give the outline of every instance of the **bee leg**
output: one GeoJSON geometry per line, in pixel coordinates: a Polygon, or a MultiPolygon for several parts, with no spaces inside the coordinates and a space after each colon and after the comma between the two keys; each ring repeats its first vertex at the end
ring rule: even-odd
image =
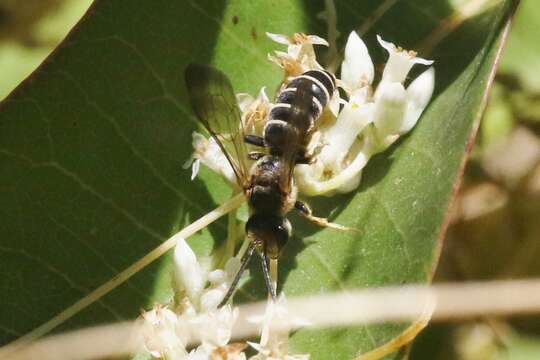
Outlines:
{"type": "Polygon", "coordinates": [[[325,218],[313,216],[311,208],[305,203],[300,201],[296,201],[294,205],[295,209],[299,211],[301,215],[311,222],[317,225],[343,231],[357,231],[356,229],[347,227],[336,223],[330,222],[325,218]]]}
{"type": "Polygon", "coordinates": [[[248,156],[248,159],[253,160],[258,160],[267,154],[264,153],[255,151],[251,151],[253,152],[249,152],[247,156],[248,156]]]}
{"type": "Polygon", "coordinates": [[[252,145],[260,147],[265,147],[264,140],[261,136],[253,135],[245,135],[244,138],[244,142],[245,142],[252,145]]]}
{"type": "Polygon", "coordinates": [[[226,294],[217,308],[220,308],[226,304],[233,294],[237,287],[238,283],[241,279],[242,275],[247,267],[255,249],[255,245],[251,242],[248,248],[244,254],[241,259],[240,267],[233,280],[226,294]]]}
{"type": "Polygon", "coordinates": [[[261,262],[265,284],[270,295],[273,301],[275,302],[276,298],[276,289],[273,284],[273,282],[270,278],[270,274],[268,266],[268,258],[265,252],[261,251],[259,253],[261,260],[261,262]]]}

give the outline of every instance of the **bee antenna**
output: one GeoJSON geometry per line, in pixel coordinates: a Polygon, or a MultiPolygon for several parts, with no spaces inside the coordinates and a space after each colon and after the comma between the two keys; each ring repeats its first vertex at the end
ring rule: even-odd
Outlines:
{"type": "Polygon", "coordinates": [[[275,302],[276,298],[276,290],[272,284],[268,268],[268,264],[267,257],[266,253],[263,251],[259,253],[261,260],[263,275],[267,290],[270,294],[273,301],[275,302]]]}
{"type": "Polygon", "coordinates": [[[233,294],[235,290],[242,275],[247,267],[255,249],[255,246],[253,242],[250,242],[249,246],[244,254],[241,259],[240,267],[233,280],[228,290],[223,299],[217,308],[220,308],[226,304],[233,294]]]}

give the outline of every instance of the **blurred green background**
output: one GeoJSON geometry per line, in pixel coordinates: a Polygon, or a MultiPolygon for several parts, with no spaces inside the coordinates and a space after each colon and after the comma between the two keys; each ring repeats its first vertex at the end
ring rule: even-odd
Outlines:
{"type": "Polygon", "coordinates": [[[45,59],[66,35],[88,8],[93,0],[0,0],[0,67],[1,71],[0,84],[0,98],[4,98],[45,59]]]}
{"type": "MultiPolygon", "coordinates": [[[[519,6],[499,68],[489,101],[463,181],[453,214],[453,220],[446,237],[435,278],[435,282],[523,278],[540,276],[540,165],[540,2],[536,0],[523,0],[519,6]]],[[[540,359],[540,317],[523,317],[509,319],[486,317],[461,323],[433,324],[416,340],[410,359],[460,359],[467,360],[502,359],[540,359]]]]}
{"type": "MultiPolygon", "coordinates": [[[[499,69],[489,102],[454,211],[452,225],[448,232],[435,281],[457,281],[522,278],[540,275],[540,190],[540,41],[540,2],[536,0],[523,0],[520,6],[499,69]]],[[[0,98],[4,98],[48,56],[90,6],[92,0],[0,0],[0,98]]],[[[410,359],[540,359],[540,318],[525,317],[509,319],[485,317],[462,323],[432,324],[419,338],[410,352],[410,359]]]]}

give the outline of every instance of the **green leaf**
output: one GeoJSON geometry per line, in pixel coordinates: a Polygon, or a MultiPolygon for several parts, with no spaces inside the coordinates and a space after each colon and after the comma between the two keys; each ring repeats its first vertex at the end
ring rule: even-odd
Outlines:
{"type": "MultiPolygon", "coordinates": [[[[2,203],[0,281],[0,340],[3,344],[35,328],[103,283],[178,230],[220,204],[231,194],[223,181],[204,169],[199,179],[192,182],[181,166],[191,153],[191,132],[197,128],[187,104],[182,71],[189,62],[212,63],[230,76],[236,91],[255,94],[262,85],[273,91],[281,79],[282,73],[266,60],[267,52],[280,48],[264,36],[264,31],[288,34],[299,31],[325,35],[325,25],[316,16],[323,8],[322,2],[276,0],[271,2],[156,1],[97,1],[76,28],[50,58],[5,101],[0,109],[0,188],[2,203]]],[[[448,207],[483,106],[483,101],[512,1],[506,0],[464,23],[458,30],[443,39],[430,55],[436,62],[437,80],[435,97],[414,131],[383,154],[375,157],[365,170],[362,186],[355,194],[310,200],[317,215],[328,216],[335,222],[361,229],[361,235],[316,228],[293,215],[295,234],[280,261],[280,283],[287,296],[363,287],[429,281],[436,263],[448,207]]],[[[139,309],[169,298],[170,260],[164,257],[62,326],[63,330],[138,316],[139,309]]],[[[364,36],[376,64],[384,64],[385,54],[375,42],[375,33],[409,49],[420,45],[452,11],[450,5],[443,1],[397,1],[364,36]]],[[[292,336],[292,351],[312,353],[312,358],[349,358],[389,340],[404,328],[400,325],[380,325],[367,327],[299,331],[292,336]]],[[[342,0],[336,5],[341,44],[352,29],[359,28],[378,7],[379,1],[353,3],[342,0]]],[[[199,254],[207,254],[226,237],[226,224],[222,220],[189,240],[199,254]]],[[[251,279],[242,292],[244,299],[264,298],[260,270],[254,265],[251,279]]]]}

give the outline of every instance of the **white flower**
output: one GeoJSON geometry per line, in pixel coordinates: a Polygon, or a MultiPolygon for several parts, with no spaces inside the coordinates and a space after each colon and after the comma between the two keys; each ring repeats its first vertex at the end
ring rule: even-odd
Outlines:
{"type": "MultiPolygon", "coordinates": [[[[224,270],[219,269],[209,272],[204,271],[192,250],[183,238],[178,238],[174,254],[176,289],[176,312],[159,305],[142,315],[145,329],[145,347],[153,357],[163,357],[167,359],[211,359],[215,351],[228,354],[227,345],[230,340],[233,326],[238,315],[238,310],[227,305],[217,309],[239,268],[239,260],[233,258],[228,261],[224,270]],[[191,342],[200,342],[199,346],[188,354],[185,346],[191,342]]],[[[231,346],[231,359],[242,359],[242,355],[231,346]]]]}
{"type": "Polygon", "coordinates": [[[198,301],[206,281],[205,277],[197,260],[196,256],[184,239],[178,239],[174,252],[175,278],[178,292],[185,292],[191,302],[199,306],[198,301]]]}
{"type": "Polygon", "coordinates": [[[272,105],[265,91],[265,87],[262,87],[259,92],[258,97],[254,99],[251,95],[243,93],[237,94],[237,99],[239,107],[242,113],[241,119],[243,127],[247,134],[261,135],[272,105]]]}
{"type": "Polygon", "coordinates": [[[402,134],[411,130],[414,126],[429,102],[433,93],[435,81],[435,71],[433,67],[430,67],[414,80],[407,88],[407,107],[404,120],[399,131],[402,134]]]}
{"type": "Polygon", "coordinates": [[[193,143],[194,152],[189,160],[184,164],[184,168],[192,167],[192,174],[191,179],[193,180],[198,174],[200,167],[200,162],[215,172],[220,174],[226,178],[231,184],[236,185],[236,176],[226,157],[218,144],[212,136],[208,139],[198,132],[193,132],[192,136],[193,138],[192,145],[193,143]]]}
{"type": "Polygon", "coordinates": [[[180,294],[185,293],[191,306],[197,311],[206,312],[216,310],[225,295],[240,267],[240,260],[234,257],[229,259],[226,264],[224,270],[218,269],[208,272],[204,272],[197,259],[195,254],[183,238],[178,238],[174,254],[175,276],[177,291],[180,294]]]}
{"type": "Polygon", "coordinates": [[[176,330],[183,329],[178,323],[177,315],[172,311],[167,308],[157,304],[153,309],[142,314],[142,318],[144,342],[144,347],[153,357],[158,358],[168,356],[176,358],[183,358],[187,353],[185,348],[186,344],[189,339],[189,332],[185,332],[181,334],[176,330]]]}
{"type": "Polygon", "coordinates": [[[389,58],[384,69],[381,84],[389,82],[394,82],[403,83],[414,64],[430,65],[433,64],[433,60],[427,60],[422,58],[416,57],[417,52],[405,50],[400,47],[397,47],[392,43],[384,41],[378,34],[377,39],[381,46],[389,52],[389,58]]]}
{"type": "Polygon", "coordinates": [[[373,90],[374,67],[365,44],[353,31],[349,36],[346,46],[340,81],[343,88],[349,96],[349,100],[333,122],[320,128],[320,143],[311,146],[320,150],[314,165],[297,165],[295,173],[300,192],[309,195],[330,195],[336,192],[348,192],[354,190],[360,183],[362,170],[373,155],[386,149],[402,135],[412,129],[430,100],[434,86],[434,71],[431,67],[411,83],[406,90],[403,84],[408,73],[414,64],[430,65],[433,61],[417,58],[414,52],[404,50],[378,37],[379,42],[389,53],[389,59],[385,67],[381,82],[373,90]]]}
{"type": "Polygon", "coordinates": [[[290,315],[288,311],[284,294],[283,293],[275,303],[269,299],[264,316],[251,317],[248,321],[262,325],[261,332],[260,342],[256,343],[248,342],[248,344],[258,351],[258,354],[250,359],[285,359],[289,360],[298,359],[308,359],[310,355],[292,355],[288,354],[289,336],[289,332],[294,329],[304,326],[309,325],[306,321],[290,315]]]}
{"type": "Polygon", "coordinates": [[[243,343],[233,343],[222,347],[211,349],[201,346],[191,351],[186,358],[186,360],[246,360],[246,356],[243,350],[248,346],[243,343]]]}
{"type": "Polygon", "coordinates": [[[233,308],[229,305],[225,305],[219,309],[215,309],[211,311],[203,312],[189,321],[192,326],[192,330],[198,340],[205,346],[213,348],[224,346],[228,343],[231,337],[232,327],[238,316],[238,310],[233,308]]]}
{"type": "Polygon", "coordinates": [[[322,66],[317,62],[314,50],[313,45],[321,45],[328,46],[328,42],[320,37],[313,35],[308,35],[301,33],[296,33],[290,38],[284,35],[270,33],[266,33],[269,38],[281,44],[287,45],[287,52],[276,51],[272,54],[269,54],[269,60],[275,63],[279,66],[284,69],[286,79],[292,76],[297,76],[309,70],[316,69],[322,69],[322,66]]]}
{"type": "Polygon", "coordinates": [[[359,89],[372,83],[374,76],[374,66],[365,44],[354,30],[350,34],[347,41],[345,51],[345,57],[341,67],[341,79],[344,89],[350,93],[352,93],[354,89],[359,89]]]}
{"type": "MultiPolygon", "coordinates": [[[[232,283],[240,268],[240,259],[233,257],[226,261],[224,270],[214,270],[208,274],[208,281],[210,282],[210,286],[201,296],[201,309],[205,310],[214,309],[220,304],[232,283]]],[[[247,275],[246,271],[244,274],[247,275]]]]}

